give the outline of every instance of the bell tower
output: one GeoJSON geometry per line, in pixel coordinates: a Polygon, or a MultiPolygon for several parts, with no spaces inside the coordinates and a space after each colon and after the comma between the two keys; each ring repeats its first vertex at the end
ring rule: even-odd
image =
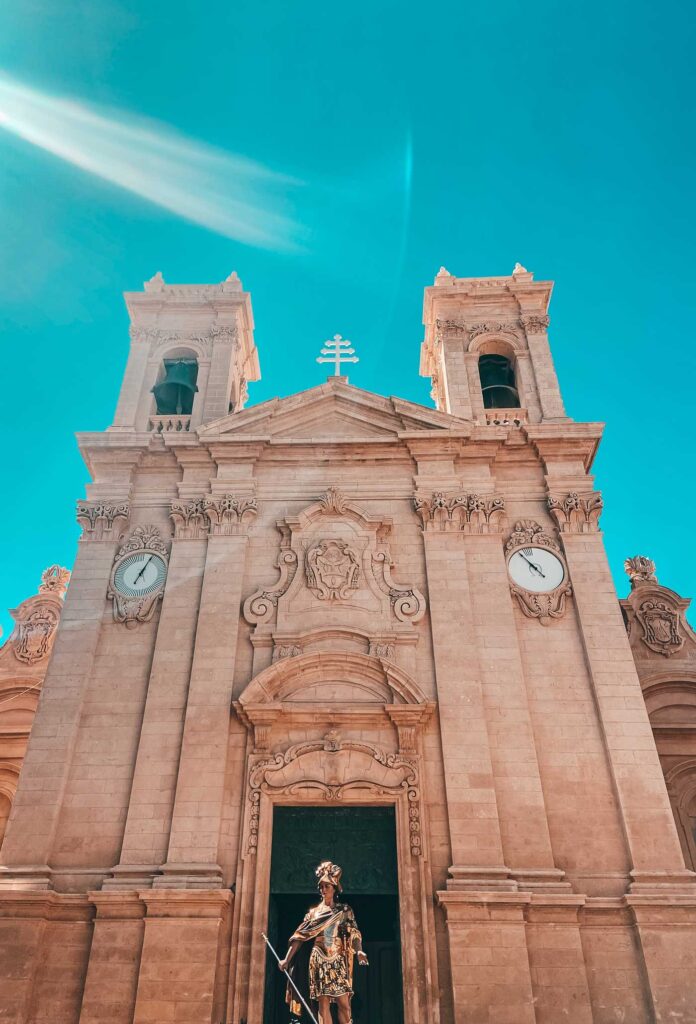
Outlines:
{"type": "Polygon", "coordinates": [[[253,336],[253,318],[250,295],[244,291],[236,271],[218,285],[167,285],[159,272],[144,284],[144,292],[125,293],[125,298],[130,320],[131,347],[111,431],[144,433],[187,432],[243,408],[247,395],[247,383],[260,378],[258,356],[253,336]]]}
{"type": "Polygon", "coordinates": [[[421,375],[431,377],[432,394],[438,409],[477,423],[556,422],[567,420],[548,342],[548,309],[553,282],[535,282],[532,274],[518,263],[509,277],[455,278],[443,266],[435,279],[434,285],[425,289],[424,310],[425,337],[421,350],[421,375]]]}

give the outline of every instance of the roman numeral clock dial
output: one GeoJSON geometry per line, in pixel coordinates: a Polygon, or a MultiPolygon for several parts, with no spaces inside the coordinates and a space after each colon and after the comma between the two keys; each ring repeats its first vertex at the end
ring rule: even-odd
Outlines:
{"type": "Polygon", "coordinates": [[[563,581],[565,577],[565,570],[562,562],[553,552],[547,549],[536,547],[527,547],[519,549],[512,554],[508,562],[509,573],[514,583],[528,591],[535,593],[546,593],[556,589],[563,581]]]}
{"type": "Polygon", "coordinates": [[[114,619],[132,629],[138,622],[146,622],[152,617],[156,605],[163,595],[167,574],[167,550],[156,526],[137,526],[131,537],[117,555],[112,571],[107,597],[113,599],[114,619]]]}
{"type": "Polygon", "coordinates": [[[166,566],[161,556],[153,553],[133,554],[121,562],[114,573],[114,585],[120,594],[126,597],[140,597],[151,593],[163,584],[166,576],[166,566]]]}
{"type": "Polygon", "coordinates": [[[507,563],[512,593],[517,600],[521,610],[527,617],[538,619],[541,624],[547,626],[564,614],[567,599],[573,593],[565,560],[561,550],[553,537],[545,533],[539,524],[530,520],[520,520],[515,525],[511,536],[506,546],[507,563]]]}

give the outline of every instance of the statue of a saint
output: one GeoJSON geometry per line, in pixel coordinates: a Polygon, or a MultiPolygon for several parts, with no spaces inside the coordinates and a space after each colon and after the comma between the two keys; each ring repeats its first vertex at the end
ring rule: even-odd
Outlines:
{"type": "MultiPolygon", "coordinates": [[[[337,1004],[339,1024],[352,1024],[351,1011],[353,960],[356,955],[360,965],[367,966],[368,960],[362,949],[362,937],[350,906],[336,901],[336,895],[341,893],[341,867],[325,860],[316,868],[317,886],[322,898],[318,906],[311,908],[290,939],[290,944],[286,957],[279,965],[281,970],[286,970],[303,942],[314,940],[309,962],[309,983],[310,997],[318,1003],[320,1024],[332,1024],[330,1007],[332,1002],[337,1004]]],[[[286,997],[291,1013],[299,1015],[302,1009],[292,989],[289,985],[286,997]]]]}

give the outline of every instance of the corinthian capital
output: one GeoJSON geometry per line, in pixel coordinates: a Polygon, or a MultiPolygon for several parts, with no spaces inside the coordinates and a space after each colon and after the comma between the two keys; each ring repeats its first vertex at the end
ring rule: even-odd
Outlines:
{"type": "Polygon", "coordinates": [[[519,319],[522,325],[527,334],[536,334],[543,333],[549,328],[550,319],[548,315],[524,315],[519,319]]]}
{"type": "Polygon", "coordinates": [[[209,530],[209,522],[204,507],[204,498],[200,498],[182,502],[171,502],[170,517],[173,523],[175,539],[198,539],[207,535],[209,530]]]}
{"type": "Polygon", "coordinates": [[[556,520],[562,533],[589,533],[598,532],[599,528],[598,522],[603,505],[601,494],[597,491],[586,495],[580,495],[576,492],[571,492],[563,497],[550,495],[547,500],[548,508],[556,520]]]}
{"type": "Polygon", "coordinates": [[[256,498],[251,497],[237,498],[229,494],[218,497],[203,498],[202,508],[210,524],[211,536],[229,536],[244,533],[255,519],[258,511],[256,498]]]}
{"type": "Polygon", "coordinates": [[[77,519],[83,531],[82,539],[86,541],[117,540],[129,519],[129,506],[128,502],[113,504],[105,502],[79,502],[77,508],[77,519]]]}
{"type": "Polygon", "coordinates": [[[463,494],[447,496],[442,492],[434,492],[430,498],[414,496],[414,508],[422,521],[424,530],[435,530],[479,534],[497,533],[501,530],[504,520],[505,502],[503,497],[491,495],[463,494]]]}

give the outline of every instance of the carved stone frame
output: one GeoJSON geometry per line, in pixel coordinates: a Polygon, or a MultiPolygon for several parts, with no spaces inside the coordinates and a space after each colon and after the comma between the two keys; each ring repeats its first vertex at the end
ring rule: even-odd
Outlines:
{"type": "Polygon", "coordinates": [[[280,659],[252,680],[233,709],[249,730],[246,765],[243,822],[233,932],[232,1020],[261,1021],[264,1007],[265,972],[249,968],[265,961],[261,932],[266,930],[269,904],[273,811],[275,806],[391,806],[395,807],[405,1024],[439,1023],[439,1009],[432,881],[427,847],[425,811],[420,793],[422,778],[421,732],[434,708],[406,673],[388,661],[365,655],[325,652],[280,659]],[[294,706],[282,696],[289,677],[321,676],[323,666],[329,676],[340,659],[348,679],[370,686],[380,677],[391,699],[339,707],[299,700],[294,706]],[[300,736],[314,730],[316,737],[295,742],[283,741],[271,752],[273,724],[279,725],[276,736],[300,736]],[[370,737],[372,729],[384,738],[386,728],[392,731],[392,749],[370,737]],[[359,732],[359,737],[343,737],[343,733],[359,732]]]}
{"type": "Polygon", "coordinates": [[[528,618],[537,618],[542,625],[547,626],[565,614],[567,600],[572,594],[572,589],[567,562],[561,548],[553,537],[545,532],[540,524],[533,520],[526,519],[515,522],[512,533],[505,546],[506,564],[515,552],[526,547],[544,547],[553,552],[563,566],[564,576],[562,582],[553,590],[546,592],[537,592],[529,591],[518,585],[510,578],[510,591],[517,600],[522,611],[528,618]]]}

